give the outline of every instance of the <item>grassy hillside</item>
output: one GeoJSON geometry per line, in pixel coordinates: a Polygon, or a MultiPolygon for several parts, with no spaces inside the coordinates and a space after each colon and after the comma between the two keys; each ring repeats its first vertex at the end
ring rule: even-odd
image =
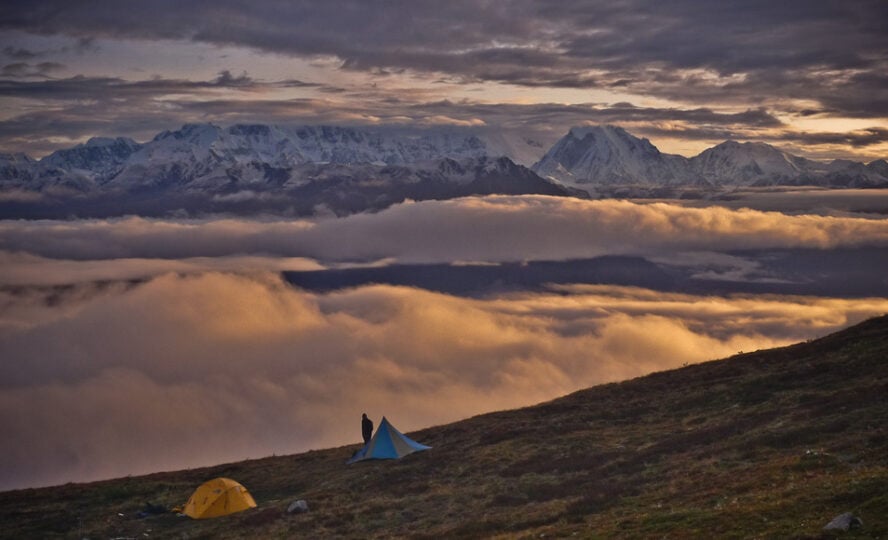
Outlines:
{"type": "Polygon", "coordinates": [[[75,485],[0,493],[0,535],[11,538],[90,537],[178,538],[403,537],[427,538],[500,537],[687,538],[818,538],[829,519],[850,510],[863,519],[864,529],[842,534],[846,538],[888,538],[888,317],[881,317],[825,338],[780,349],[761,351],[581,391],[543,405],[481,416],[411,434],[434,449],[401,459],[344,465],[354,446],[193,470],[75,485]],[[182,504],[198,484],[217,475],[237,479],[251,490],[260,507],[235,515],[201,522],[166,514],[140,519],[134,515],[148,502],[168,506],[182,504]],[[286,506],[295,499],[308,500],[310,512],[288,516],[286,506]]]}

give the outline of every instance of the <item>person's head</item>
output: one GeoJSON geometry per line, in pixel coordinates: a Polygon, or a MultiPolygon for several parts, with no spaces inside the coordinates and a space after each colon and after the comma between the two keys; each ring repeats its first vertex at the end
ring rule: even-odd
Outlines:
{"type": "Polygon", "coordinates": [[[363,413],[362,416],[363,419],[367,419],[367,414],[365,413],[363,413]]]}

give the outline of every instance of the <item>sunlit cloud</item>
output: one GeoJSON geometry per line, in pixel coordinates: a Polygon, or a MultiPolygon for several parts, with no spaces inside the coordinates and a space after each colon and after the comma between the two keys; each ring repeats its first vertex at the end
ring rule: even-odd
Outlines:
{"type": "Polygon", "coordinates": [[[746,249],[794,248],[830,249],[840,247],[888,247],[888,221],[855,217],[796,215],[719,207],[692,208],[668,203],[641,204],[617,200],[588,200],[539,196],[496,196],[442,201],[407,202],[375,214],[361,214],[339,219],[256,221],[233,219],[178,221],[133,218],[81,221],[0,221],[0,249],[62,259],[221,257],[230,255],[259,254],[313,259],[322,263],[386,259],[407,262],[560,260],[614,254],[657,254],[681,251],[722,251],[746,249]]]}
{"type": "Polygon", "coordinates": [[[477,413],[531,404],[592,385],[815,336],[888,310],[886,299],[841,300],[806,297],[702,297],[614,287],[566,287],[553,293],[517,294],[485,300],[465,299],[404,287],[372,286],[320,295],[293,289],[271,274],[210,273],[186,275],[165,274],[138,285],[78,285],[50,301],[39,289],[2,297],[2,320],[17,322],[0,331],[0,426],[6,435],[0,444],[6,464],[0,475],[0,488],[66,482],[193,466],[358,442],[358,416],[365,411],[377,419],[384,414],[407,430],[463,418],[477,413]]]}
{"type": "Polygon", "coordinates": [[[281,257],[242,256],[202,257],[175,259],[122,258],[104,262],[98,265],[88,260],[64,260],[50,259],[20,252],[14,253],[0,251],[0,285],[20,286],[25,285],[61,285],[107,281],[139,280],[171,272],[183,274],[213,270],[244,272],[259,271],[266,272],[323,270],[325,267],[310,259],[281,257]]]}

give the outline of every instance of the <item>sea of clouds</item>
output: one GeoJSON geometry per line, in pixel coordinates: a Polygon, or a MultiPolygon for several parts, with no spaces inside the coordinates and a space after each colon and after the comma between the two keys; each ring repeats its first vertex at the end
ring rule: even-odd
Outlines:
{"type": "Polygon", "coordinates": [[[388,416],[402,431],[443,423],[484,412],[533,404],[593,385],[818,336],[888,311],[888,299],[739,294],[724,296],[676,293],[609,285],[562,285],[543,290],[465,298],[406,287],[376,284],[322,293],[294,288],[281,278],[280,271],[337,268],[343,265],[423,262],[557,260],[612,254],[677,257],[724,253],[733,249],[804,248],[820,249],[888,247],[888,220],[810,215],[618,201],[592,201],[532,196],[475,198],[402,204],[380,213],[321,220],[243,219],[166,220],[0,221],[0,453],[0,488],[35,486],[197,466],[359,442],[359,415],[388,416]]]}

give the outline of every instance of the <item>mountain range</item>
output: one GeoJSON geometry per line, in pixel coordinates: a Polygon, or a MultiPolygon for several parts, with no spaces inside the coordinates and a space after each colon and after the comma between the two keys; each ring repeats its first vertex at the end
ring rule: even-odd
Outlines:
{"type": "Polygon", "coordinates": [[[235,125],[225,128],[210,124],[188,124],[175,131],[165,131],[143,144],[127,138],[95,138],[72,148],[59,150],[37,161],[24,154],[0,154],[0,217],[50,217],[60,214],[99,217],[129,213],[156,215],[174,211],[251,213],[267,211],[305,215],[327,210],[339,215],[383,208],[404,200],[443,199],[471,195],[502,194],[542,194],[568,196],[602,195],[614,187],[728,189],[740,186],[809,185],[832,187],[888,187],[888,164],[883,159],[866,164],[843,160],[825,163],[794,156],[766,144],[727,141],[690,158],[662,153],[646,139],[636,137],[617,126],[574,127],[529,168],[515,162],[530,163],[533,152],[542,153],[542,145],[530,139],[452,130],[418,131],[322,126],[283,127],[264,125],[235,125]]]}
{"type": "Polygon", "coordinates": [[[735,187],[743,186],[808,185],[831,187],[888,187],[888,162],[879,159],[867,165],[847,160],[836,160],[826,163],[795,156],[764,143],[726,141],[691,158],[662,153],[646,139],[636,137],[619,127],[607,125],[571,129],[531,168],[542,176],[556,179],[562,183],[579,187],[610,186],[614,185],[735,187]]]}
{"type": "Polygon", "coordinates": [[[381,131],[325,126],[282,127],[262,125],[236,125],[224,128],[210,124],[189,124],[176,131],[164,131],[143,145],[127,138],[95,138],[70,149],[59,150],[38,161],[23,154],[0,154],[0,217],[54,217],[60,215],[100,217],[124,214],[159,215],[182,210],[192,213],[229,212],[243,214],[266,212],[302,215],[330,212],[339,215],[383,208],[405,200],[446,199],[470,195],[507,194],[586,195],[579,191],[542,177],[502,155],[495,141],[484,141],[475,135],[450,131],[431,132],[381,131]]]}

